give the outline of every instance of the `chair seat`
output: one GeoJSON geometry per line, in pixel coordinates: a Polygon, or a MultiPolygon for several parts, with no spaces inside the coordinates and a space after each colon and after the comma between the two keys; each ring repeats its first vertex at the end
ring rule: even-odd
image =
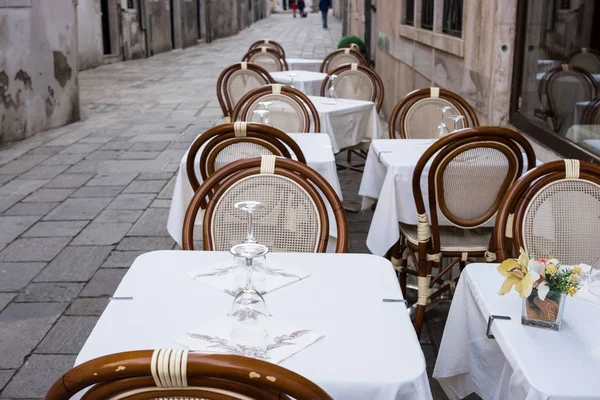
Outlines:
{"type": "MultiPolygon", "coordinates": [[[[442,253],[447,252],[484,252],[488,250],[490,241],[493,231],[493,227],[483,227],[472,229],[463,229],[453,226],[440,226],[440,238],[441,246],[440,250],[442,253]]],[[[413,245],[418,245],[417,234],[417,226],[408,224],[400,223],[400,230],[403,236],[413,245]]]]}

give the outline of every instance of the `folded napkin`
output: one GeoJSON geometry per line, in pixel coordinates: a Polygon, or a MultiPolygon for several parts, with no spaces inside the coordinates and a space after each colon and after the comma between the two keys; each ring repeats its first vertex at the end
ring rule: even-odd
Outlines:
{"type": "MultiPolygon", "coordinates": [[[[195,269],[186,273],[190,278],[210,286],[231,295],[235,297],[239,293],[241,282],[235,280],[235,268],[233,265],[233,259],[205,267],[195,269]]],[[[306,278],[310,276],[310,274],[302,270],[285,266],[274,265],[267,262],[266,270],[267,274],[266,279],[262,282],[255,282],[255,288],[263,294],[271,292],[275,290],[306,278]]]]}
{"type": "Polygon", "coordinates": [[[216,353],[240,355],[260,359],[274,363],[278,363],[290,357],[316,342],[325,336],[308,329],[302,329],[272,317],[268,318],[265,326],[268,333],[267,347],[250,347],[237,343],[230,335],[236,324],[241,323],[235,318],[224,316],[207,323],[176,338],[175,342],[193,351],[209,353],[216,353]]]}

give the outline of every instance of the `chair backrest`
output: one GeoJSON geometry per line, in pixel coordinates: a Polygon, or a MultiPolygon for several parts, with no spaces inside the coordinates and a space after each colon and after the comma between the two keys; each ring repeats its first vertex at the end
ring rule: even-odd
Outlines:
{"type": "Polygon", "coordinates": [[[250,46],[248,50],[250,50],[261,47],[267,47],[272,49],[278,52],[281,56],[281,58],[285,59],[286,57],[284,49],[282,45],[275,41],[268,39],[263,39],[265,40],[260,40],[255,42],[250,46]]]}
{"type": "Polygon", "coordinates": [[[186,212],[183,229],[183,250],[193,250],[193,228],[200,207],[210,193],[214,192],[204,213],[203,226],[203,238],[204,250],[224,251],[243,240],[247,229],[246,214],[234,208],[235,203],[247,200],[260,201],[266,206],[264,210],[255,213],[253,219],[254,235],[259,243],[266,245],[273,252],[326,252],[329,233],[329,219],[324,199],[328,202],[334,214],[337,231],[336,252],[343,253],[347,251],[347,226],[345,213],[341,201],[331,186],[320,174],[303,164],[293,160],[272,156],[263,156],[240,160],[230,164],[215,172],[195,193],[186,212]]]}
{"type": "Polygon", "coordinates": [[[571,66],[575,66],[581,68],[585,70],[591,74],[600,74],[600,52],[596,50],[587,48],[583,48],[569,54],[564,58],[563,63],[571,66]]]}
{"type": "Polygon", "coordinates": [[[234,109],[232,116],[233,120],[260,122],[260,117],[253,112],[264,107],[265,102],[270,103],[268,107],[269,112],[268,117],[270,124],[278,129],[288,133],[299,132],[320,132],[320,119],[317,111],[314,105],[306,95],[297,89],[279,84],[272,84],[255,89],[243,96],[234,109]]]}
{"type": "Polygon", "coordinates": [[[564,122],[572,114],[577,102],[589,101],[596,97],[598,93],[597,83],[592,75],[584,69],[574,66],[564,64],[554,68],[545,73],[539,83],[539,96],[546,121],[550,128],[558,132],[562,130],[564,122]]]}
{"type": "Polygon", "coordinates": [[[580,123],[583,125],[600,125],[600,95],[594,99],[587,105],[582,113],[582,115],[580,123]]]}
{"type": "Polygon", "coordinates": [[[509,190],[500,207],[495,227],[495,242],[497,259],[501,261],[509,257],[513,249],[517,255],[521,246],[528,254],[532,253],[537,257],[556,257],[562,264],[569,265],[584,263],[592,265],[600,256],[600,166],[584,161],[566,159],[546,163],[523,175],[509,190]]]}
{"type": "Polygon", "coordinates": [[[242,122],[236,122],[215,126],[197,137],[191,145],[187,154],[186,169],[191,187],[195,192],[200,186],[197,174],[199,170],[203,182],[217,170],[234,161],[245,158],[271,154],[283,157],[292,158],[292,153],[299,162],[306,164],[305,156],[296,142],[285,133],[268,125],[242,122]]]}
{"type": "Polygon", "coordinates": [[[442,107],[452,107],[446,114],[445,124],[451,132],[454,126],[454,122],[449,115],[461,115],[465,117],[462,124],[456,128],[464,128],[478,126],[479,122],[476,113],[469,103],[460,96],[446,89],[431,87],[416,90],[407,94],[395,107],[391,115],[389,125],[389,139],[402,138],[412,139],[417,138],[422,139],[437,138],[437,127],[441,124],[442,114],[442,107]]]}
{"type": "Polygon", "coordinates": [[[262,46],[248,51],[243,57],[242,61],[250,62],[259,65],[269,72],[285,71],[288,70],[288,65],[286,61],[278,51],[268,47],[262,46]]]}
{"type": "Polygon", "coordinates": [[[217,97],[225,118],[225,122],[231,122],[231,115],[235,106],[244,94],[251,90],[267,84],[275,83],[269,73],[263,68],[258,65],[246,62],[242,62],[230,66],[224,69],[219,76],[217,83],[217,97]]]}
{"type": "Polygon", "coordinates": [[[365,66],[354,63],[340,66],[332,71],[328,75],[323,81],[321,87],[321,96],[325,97],[330,86],[330,77],[335,74],[336,78],[334,82],[335,92],[339,98],[362,100],[375,102],[377,111],[379,112],[383,103],[385,93],[383,84],[378,74],[373,70],[365,66]]]}
{"type": "Polygon", "coordinates": [[[414,170],[412,183],[419,224],[419,241],[431,238],[432,254],[439,254],[440,238],[438,212],[452,225],[461,229],[474,229],[482,226],[494,218],[505,192],[522,175],[525,163],[530,170],[535,164],[535,154],[529,142],[521,134],[506,128],[488,126],[467,128],[443,137],[430,146],[420,158],[414,170]],[[429,210],[426,210],[421,184],[423,174],[427,174],[429,210]],[[430,231],[427,235],[420,233],[430,231]]]}
{"type": "Polygon", "coordinates": [[[333,51],[326,56],[323,61],[320,68],[320,72],[329,73],[340,66],[345,64],[349,64],[356,63],[362,65],[368,65],[363,55],[358,51],[354,50],[350,48],[341,48],[333,51]]]}
{"type": "Polygon", "coordinates": [[[84,398],[91,400],[120,399],[124,400],[169,398],[207,400],[272,400],[293,398],[297,400],[332,400],[326,392],[314,383],[300,375],[275,364],[260,360],[231,354],[204,354],[181,350],[161,349],[159,350],[142,350],[111,354],[88,361],[71,369],[57,380],[48,391],[45,400],[68,400],[81,390],[88,389],[84,398]]]}
{"type": "Polygon", "coordinates": [[[360,52],[360,46],[358,44],[354,43],[350,43],[346,45],[345,44],[344,48],[349,48],[354,50],[360,52]]]}

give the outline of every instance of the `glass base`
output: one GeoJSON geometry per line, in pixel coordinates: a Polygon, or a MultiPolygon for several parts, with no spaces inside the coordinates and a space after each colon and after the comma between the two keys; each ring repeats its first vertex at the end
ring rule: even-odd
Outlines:
{"type": "Polygon", "coordinates": [[[562,324],[564,308],[566,301],[566,295],[561,293],[549,292],[543,301],[538,296],[537,290],[534,289],[529,297],[523,300],[521,321],[523,325],[552,330],[560,330],[562,324]]]}
{"type": "Polygon", "coordinates": [[[524,325],[546,329],[559,331],[561,327],[562,321],[558,322],[551,322],[539,320],[530,319],[524,316],[522,316],[521,321],[523,325],[524,325]]]}

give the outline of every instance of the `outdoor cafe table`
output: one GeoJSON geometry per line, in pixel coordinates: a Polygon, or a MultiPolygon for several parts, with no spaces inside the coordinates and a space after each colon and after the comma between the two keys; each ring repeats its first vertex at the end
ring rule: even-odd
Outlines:
{"type": "MultiPolygon", "coordinates": [[[[329,136],[324,134],[300,133],[287,133],[293,139],[294,139],[301,149],[307,161],[307,165],[315,170],[322,175],[333,188],[341,200],[343,198],[331,143],[329,136]]],[[[172,238],[179,244],[182,245],[182,232],[184,219],[188,204],[190,203],[194,193],[189,182],[186,166],[187,156],[187,151],[182,157],[173,192],[169,215],[167,223],[167,229],[172,238]]],[[[332,210],[328,205],[328,213],[330,221],[330,236],[337,237],[337,230],[332,210]]],[[[199,170],[199,158],[201,153],[201,149],[195,161],[196,176],[199,178],[201,184],[202,182],[199,170]]]]}
{"type": "Polygon", "coordinates": [[[334,153],[338,153],[343,149],[358,145],[364,140],[378,139],[383,137],[383,131],[376,107],[374,102],[368,101],[345,99],[337,99],[335,104],[329,104],[332,100],[326,97],[314,96],[308,96],[316,108],[320,118],[321,126],[321,132],[329,134],[331,138],[334,153]]]}
{"type": "MultiPolygon", "coordinates": [[[[398,222],[417,226],[417,214],[412,187],[412,178],[417,162],[429,146],[433,145],[434,139],[383,139],[373,141],[369,150],[359,191],[359,195],[363,197],[362,209],[366,209],[377,203],[367,238],[366,245],[373,254],[384,255],[400,238],[398,222]]],[[[421,183],[426,210],[429,214],[427,179],[429,167],[425,166],[423,173],[421,183]]],[[[450,225],[450,223],[438,213],[439,225],[450,225]]],[[[489,221],[486,226],[493,226],[493,221],[489,221]]]]}
{"type": "MultiPolygon", "coordinates": [[[[413,327],[403,302],[384,302],[383,299],[403,299],[392,265],[386,259],[371,255],[359,254],[274,253],[267,256],[268,265],[282,265],[310,272],[310,277],[266,294],[265,299],[270,313],[286,322],[322,333],[325,337],[279,364],[317,383],[336,400],[362,400],[431,399],[424,357],[413,327]]],[[[226,252],[179,251],[156,251],[139,256],[126,274],[75,361],[76,365],[103,355],[132,350],[182,347],[172,341],[179,336],[229,312],[234,297],[189,278],[186,273],[196,268],[222,262],[233,257],[226,252]]]]}
{"type": "Polygon", "coordinates": [[[311,59],[287,58],[286,57],[286,61],[288,65],[288,70],[302,70],[306,71],[319,72],[323,60],[311,59]]]}
{"type": "Polygon", "coordinates": [[[308,95],[319,96],[322,83],[327,76],[325,73],[308,71],[296,70],[290,70],[288,71],[270,72],[271,77],[278,83],[287,85],[291,85],[292,81],[291,77],[288,75],[291,73],[295,74],[293,87],[308,95]]]}
{"type": "Polygon", "coordinates": [[[577,297],[567,298],[561,331],[554,331],[521,325],[522,300],[514,290],[503,296],[497,295],[504,279],[496,270],[497,264],[470,264],[462,273],[454,295],[433,374],[451,400],[460,399],[475,391],[482,399],[510,400],[579,400],[600,398],[600,306],[577,297]],[[493,320],[491,330],[496,339],[490,339],[485,335],[489,315],[510,316],[510,320],[493,320]],[[592,354],[594,348],[598,353],[592,354]]]}

